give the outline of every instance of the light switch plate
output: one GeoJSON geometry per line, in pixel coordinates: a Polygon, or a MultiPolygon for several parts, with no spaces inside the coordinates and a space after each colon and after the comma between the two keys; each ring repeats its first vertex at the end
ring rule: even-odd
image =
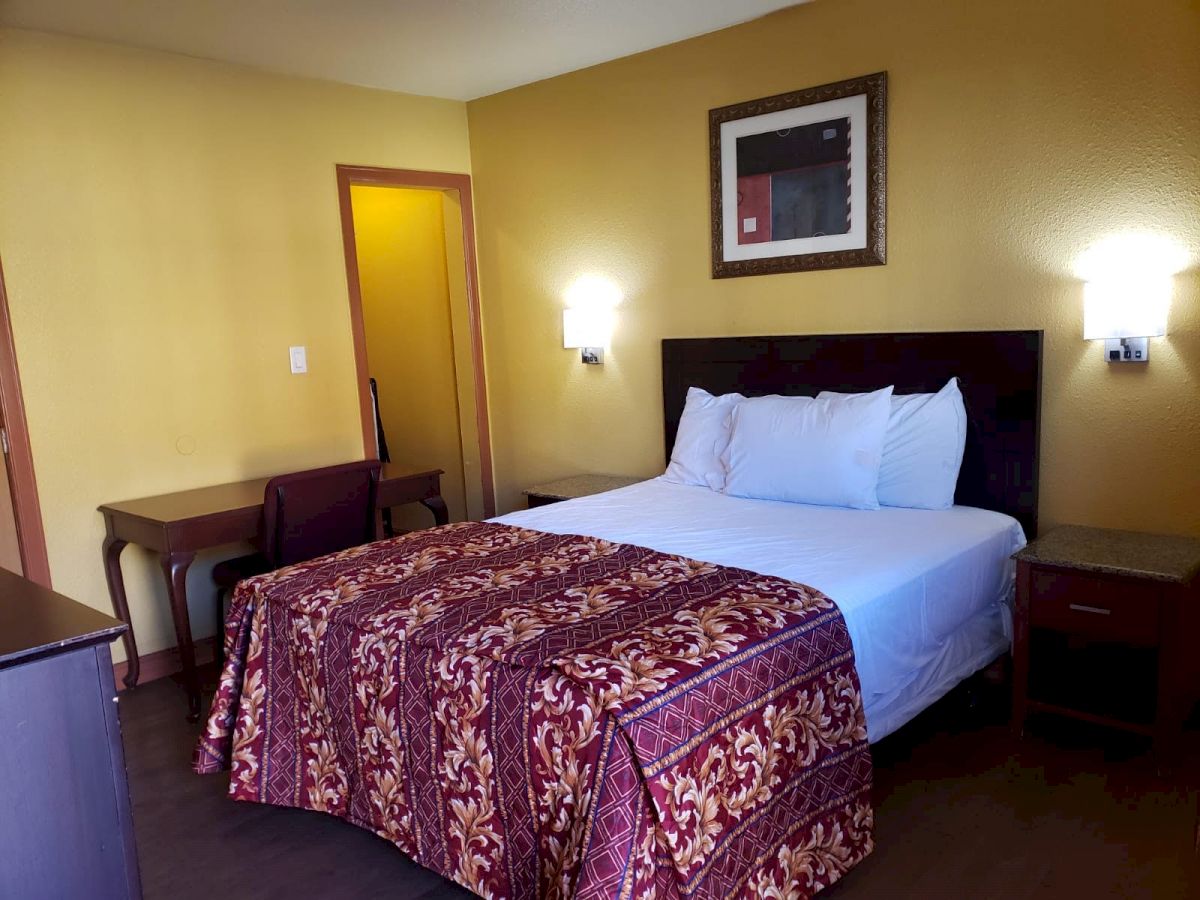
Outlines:
{"type": "Polygon", "coordinates": [[[290,366],[290,370],[292,374],[301,374],[307,372],[306,346],[293,346],[289,348],[290,366]]]}
{"type": "Polygon", "coordinates": [[[1142,338],[1108,339],[1104,340],[1104,351],[1106,362],[1127,362],[1143,363],[1148,361],[1149,353],[1149,338],[1141,337],[1142,338]]]}

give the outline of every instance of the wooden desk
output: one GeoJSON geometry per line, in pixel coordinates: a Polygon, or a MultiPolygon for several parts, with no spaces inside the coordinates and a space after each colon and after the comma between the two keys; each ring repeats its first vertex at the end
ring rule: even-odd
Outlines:
{"type": "MultiPolygon", "coordinates": [[[[200,710],[200,690],[187,603],[186,574],[198,551],[236,542],[256,540],[262,529],[264,491],[268,477],[103,505],[98,508],[104,516],[107,531],[102,548],[108,587],[116,616],[129,626],[123,640],[129,663],[124,682],[130,688],[136,686],[140,672],[136,641],[130,618],[120,560],[122,549],[131,542],[158,553],[166,581],[181,662],[183,684],[188,698],[188,721],[198,721],[200,710]]],[[[389,462],[383,466],[378,493],[379,509],[419,502],[432,512],[436,525],[448,523],[447,508],[440,494],[440,469],[419,469],[389,462]]]]}
{"type": "Polygon", "coordinates": [[[14,898],[57,897],[140,898],[141,891],[109,644],[127,629],[117,620],[0,569],[0,791],[5,806],[0,821],[0,896],[14,898]]]}

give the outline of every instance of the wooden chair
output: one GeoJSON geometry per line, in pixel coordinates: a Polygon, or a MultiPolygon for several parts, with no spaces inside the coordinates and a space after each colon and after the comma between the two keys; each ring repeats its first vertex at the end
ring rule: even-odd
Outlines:
{"type": "Polygon", "coordinates": [[[375,540],[377,535],[377,497],[381,463],[375,459],[286,474],[270,479],[264,493],[264,518],[259,552],[223,561],[215,566],[212,574],[218,589],[216,598],[218,659],[223,659],[224,596],[245,578],[375,540]]]}

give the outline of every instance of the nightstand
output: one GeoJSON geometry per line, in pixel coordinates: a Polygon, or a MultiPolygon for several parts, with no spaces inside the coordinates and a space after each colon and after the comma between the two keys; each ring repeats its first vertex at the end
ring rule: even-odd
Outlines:
{"type": "Polygon", "coordinates": [[[1200,541],[1190,538],[1064,525],[1049,532],[1014,555],[1017,565],[1016,604],[1014,623],[1012,729],[1021,734],[1028,711],[1053,713],[1151,736],[1160,755],[1170,760],[1176,751],[1184,722],[1199,685],[1195,640],[1198,635],[1200,541]],[[1135,666],[1103,664],[1096,670],[1103,677],[1094,681],[1069,665],[1061,669],[1062,654],[1039,655],[1036,644],[1039,635],[1047,635],[1076,647],[1110,649],[1145,661],[1144,704],[1149,711],[1139,717],[1122,715],[1106,706],[1128,687],[1137,687],[1135,666]],[[1057,661],[1064,679],[1078,681],[1076,693],[1066,698],[1054,692],[1055,684],[1030,678],[1042,667],[1052,671],[1057,661]]]}
{"type": "Polygon", "coordinates": [[[527,498],[528,507],[531,508],[605,492],[634,484],[644,480],[645,478],[621,476],[590,474],[583,474],[548,483],[534,486],[523,491],[527,498]]]}

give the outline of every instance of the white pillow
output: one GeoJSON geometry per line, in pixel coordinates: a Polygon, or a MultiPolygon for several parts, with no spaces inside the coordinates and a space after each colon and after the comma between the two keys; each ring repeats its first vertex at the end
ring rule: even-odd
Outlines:
{"type": "Polygon", "coordinates": [[[725,471],[721,458],[729,442],[730,428],[730,412],[745,398],[737,393],[715,396],[700,388],[689,387],[669,464],[663,476],[665,480],[677,483],[704,486],[716,491],[722,490],[725,483],[725,471]]]}
{"type": "Polygon", "coordinates": [[[725,493],[736,496],[863,509],[879,509],[876,490],[892,391],[891,386],[871,394],[831,398],[769,396],[743,400],[733,410],[731,438],[724,458],[727,467],[725,493]]]}
{"type": "MultiPolygon", "coordinates": [[[[952,379],[937,393],[893,395],[877,489],[878,501],[885,506],[931,509],[947,509],[953,505],[955,490],[964,452],[967,422],[962,396],[956,378],[952,379]]],[[[818,397],[845,397],[850,395],[822,392],[818,397]]]]}

